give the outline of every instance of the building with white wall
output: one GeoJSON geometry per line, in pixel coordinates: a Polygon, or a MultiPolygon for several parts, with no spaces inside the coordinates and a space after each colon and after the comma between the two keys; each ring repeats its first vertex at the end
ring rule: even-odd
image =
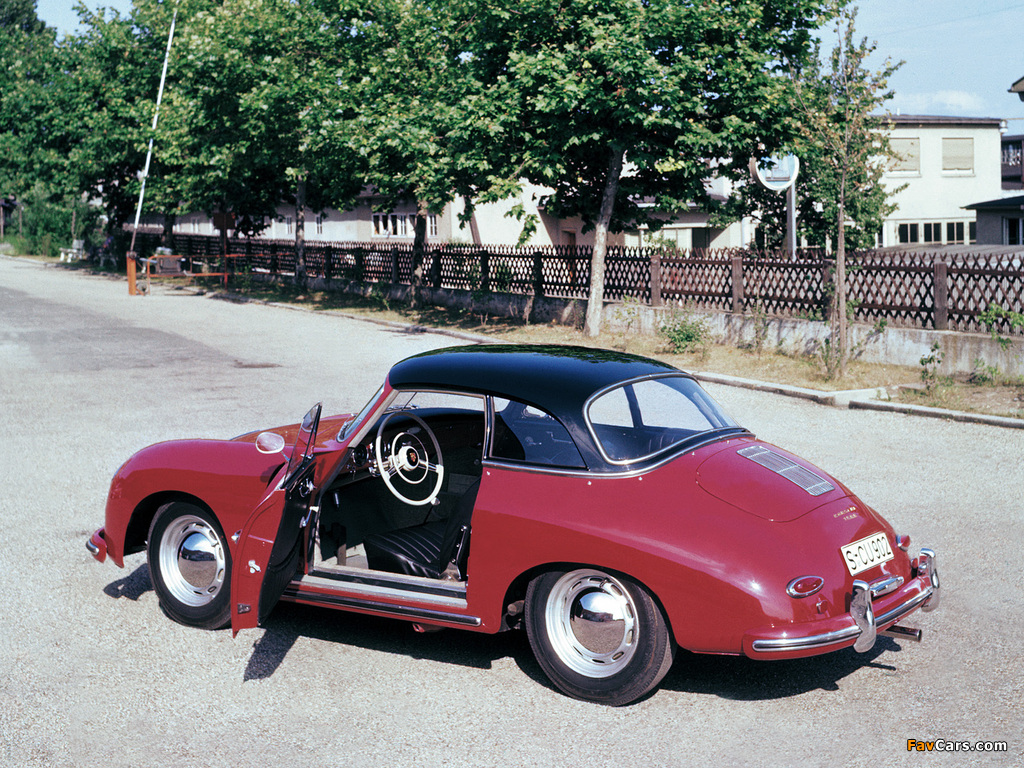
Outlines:
{"type": "Polygon", "coordinates": [[[891,117],[890,143],[898,156],[884,176],[883,182],[890,190],[906,186],[891,198],[898,208],[884,221],[881,246],[922,244],[930,245],[971,243],[977,240],[975,213],[965,206],[1000,195],[1001,185],[1001,132],[1004,122],[994,118],[970,118],[906,115],[891,117]]]}

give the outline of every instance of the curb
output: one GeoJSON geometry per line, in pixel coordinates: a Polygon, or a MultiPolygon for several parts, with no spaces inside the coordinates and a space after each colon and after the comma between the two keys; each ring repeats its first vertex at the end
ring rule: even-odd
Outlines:
{"type": "MultiPolygon", "coordinates": [[[[699,381],[763,392],[809,401],[825,406],[886,412],[1013,429],[1024,429],[1024,419],[1020,419],[891,402],[878,398],[889,394],[885,387],[829,392],[709,372],[689,372],[699,381]]],[[[185,290],[212,298],[240,303],[256,303],[292,311],[321,312],[414,334],[431,333],[469,342],[492,344],[503,342],[485,336],[440,328],[378,319],[334,310],[317,310],[280,302],[272,302],[246,297],[226,291],[212,291],[181,286],[175,290],[185,290]]]]}
{"type": "Polygon", "coordinates": [[[823,405],[843,408],[889,412],[968,423],[974,423],[1013,429],[1024,429],[1024,419],[1019,419],[936,408],[911,404],[896,403],[879,399],[879,394],[888,394],[886,387],[828,392],[778,384],[707,372],[696,372],[692,374],[697,380],[803,399],[823,405]]]}
{"type": "MultiPolygon", "coordinates": [[[[829,392],[709,372],[691,372],[692,376],[699,381],[780,395],[804,400],[831,407],[879,411],[1015,429],[1024,429],[1024,419],[1019,419],[889,402],[878,397],[888,397],[888,389],[884,387],[829,392]]],[[[492,344],[504,342],[487,337],[463,332],[367,317],[328,309],[329,314],[403,331],[409,333],[432,333],[470,342],[492,344]]],[[[207,294],[212,297],[244,303],[252,302],[295,311],[312,312],[322,311],[288,304],[251,299],[234,294],[221,292],[207,294]]]]}

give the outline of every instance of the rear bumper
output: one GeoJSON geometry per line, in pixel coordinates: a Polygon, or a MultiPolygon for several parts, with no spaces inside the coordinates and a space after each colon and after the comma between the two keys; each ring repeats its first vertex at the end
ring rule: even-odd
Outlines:
{"type": "Polygon", "coordinates": [[[855,581],[849,613],[820,621],[767,629],[747,633],[743,640],[743,651],[749,657],[762,659],[794,658],[821,654],[851,646],[862,653],[873,647],[876,636],[919,608],[926,612],[933,610],[939,605],[940,587],[934,550],[922,549],[916,564],[917,575],[896,592],[875,603],[872,593],[872,586],[860,581],[855,581]]]}
{"type": "Polygon", "coordinates": [[[106,560],[108,548],[104,528],[101,528],[94,532],[85,545],[90,554],[98,561],[102,563],[106,560]]]}

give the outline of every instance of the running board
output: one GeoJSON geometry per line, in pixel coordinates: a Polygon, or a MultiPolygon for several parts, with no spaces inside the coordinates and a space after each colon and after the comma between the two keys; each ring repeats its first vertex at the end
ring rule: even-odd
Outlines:
{"type": "Polygon", "coordinates": [[[366,611],[391,617],[454,624],[465,626],[481,626],[482,620],[478,617],[427,608],[420,608],[391,604],[369,599],[343,596],[305,589],[301,581],[292,581],[282,594],[282,599],[335,608],[366,611]]]}

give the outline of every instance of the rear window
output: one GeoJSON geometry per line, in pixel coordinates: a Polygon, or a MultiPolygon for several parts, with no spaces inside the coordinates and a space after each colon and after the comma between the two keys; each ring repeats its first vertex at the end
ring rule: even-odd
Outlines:
{"type": "Polygon", "coordinates": [[[591,401],[587,410],[588,424],[605,456],[614,463],[628,463],[657,454],[712,430],[738,426],[695,381],[682,375],[639,380],[618,386],[603,393],[591,401]]]}
{"type": "Polygon", "coordinates": [[[565,427],[553,416],[544,410],[516,401],[495,397],[493,401],[495,414],[491,453],[494,458],[531,464],[575,468],[584,468],[585,464],[575,444],[565,427]]]}

